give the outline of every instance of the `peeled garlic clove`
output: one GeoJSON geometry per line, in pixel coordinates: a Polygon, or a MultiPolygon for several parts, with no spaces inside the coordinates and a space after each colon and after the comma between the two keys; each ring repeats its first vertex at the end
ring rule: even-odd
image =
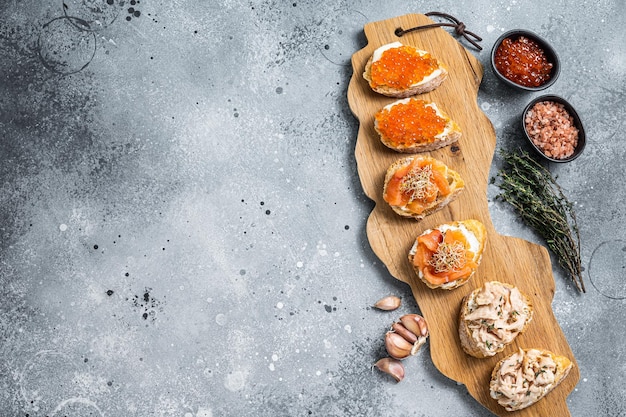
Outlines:
{"type": "Polygon", "coordinates": [[[387,351],[392,358],[400,360],[405,358],[411,355],[411,351],[413,347],[413,344],[404,339],[401,335],[391,331],[386,333],[385,344],[387,351]]]}
{"type": "Polygon", "coordinates": [[[373,365],[381,371],[391,375],[398,383],[404,378],[405,372],[403,364],[399,360],[391,358],[382,358],[373,365]]]}
{"type": "Polygon", "coordinates": [[[425,319],[421,316],[417,314],[407,314],[400,317],[400,322],[411,332],[418,336],[428,337],[428,327],[425,319]]]}
{"type": "Polygon", "coordinates": [[[402,336],[404,339],[413,344],[417,342],[418,338],[415,334],[407,329],[403,324],[399,322],[395,322],[392,326],[392,331],[402,336]]]}
{"type": "Polygon", "coordinates": [[[401,304],[401,299],[396,296],[387,296],[377,301],[374,305],[375,308],[386,311],[391,311],[397,309],[401,304]]]}

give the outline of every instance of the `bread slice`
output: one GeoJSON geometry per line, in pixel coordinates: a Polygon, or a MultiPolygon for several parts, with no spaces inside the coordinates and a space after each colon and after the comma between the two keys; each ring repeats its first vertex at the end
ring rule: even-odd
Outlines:
{"type": "Polygon", "coordinates": [[[442,224],[432,229],[428,229],[418,236],[409,252],[408,259],[418,276],[431,289],[439,288],[449,290],[455,289],[467,283],[475,273],[480,263],[486,243],[486,227],[479,221],[472,218],[466,220],[442,224]]]}
{"type": "Polygon", "coordinates": [[[531,321],[533,316],[533,306],[529,298],[516,287],[512,285],[495,281],[485,283],[463,298],[459,319],[459,334],[462,348],[468,354],[474,357],[481,358],[491,357],[505,349],[518,335],[524,332],[531,321]]]}
{"type": "Polygon", "coordinates": [[[490,383],[490,396],[508,411],[517,411],[532,405],[536,403],[553,390],[566,378],[573,366],[572,361],[567,357],[558,355],[549,351],[540,349],[519,349],[519,351],[499,361],[492,371],[490,383]]]}
{"type": "Polygon", "coordinates": [[[432,91],[441,85],[447,77],[448,73],[446,66],[442,64],[428,52],[398,42],[394,42],[377,48],[366,64],[363,75],[373,90],[378,93],[390,97],[403,98],[432,91]]]}
{"type": "Polygon", "coordinates": [[[415,98],[406,98],[394,102],[386,106],[376,113],[374,126],[384,145],[399,152],[412,153],[430,151],[441,148],[457,141],[462,135],[460,127],[434,103],[415,98]]]}
{"type": "Polygon", "coordinates": [[[442,208],[458,197],[464,187],[464,182],[459,173],[449,168],[441,161],[426,155],[415,155],[400,159],[391,164],[386,173],[383,191],[383,198],[398,215],[405,217],[410,217],[419,220],[432,213],[442,208]]]}

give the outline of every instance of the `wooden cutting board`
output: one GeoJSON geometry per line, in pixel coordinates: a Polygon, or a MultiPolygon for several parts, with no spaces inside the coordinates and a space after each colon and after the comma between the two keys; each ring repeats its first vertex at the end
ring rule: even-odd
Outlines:
{"type": "Polygon", "coordinates": [[[444,375],[466,386],[470,395],[498,416],[536,416],[555,417],[570,416],[565,399],[580,379],[579,370],[571,349],[553,313],[551,303],[556,289],[549,254],[544,247],[521,239],[498,234],[491,221],[487,199],[488,176],[496,143],[495,131],[491,123],[477,105],[477,95],[484,71],[480,62],[443,28],[435,28],[412,32],[401,37],[395,36],[395,30],[400,27],[405,29],[434,22],[424,15],[412,14],[368,24],[363,28],[369,45],[352,55],[353,72],[348,91],[349,106],[360,123],[355,151],[360,179],[366,195],[377,203],[367,221],[367,235],[372,248],[394,277],[410,285],[418,306],[429,324],[431,357],[435,365],[444,375]],[[396,41],[429,51],[449,68],[449,77],[438,89],[419,97],[435,102],[460,125],[464,136],[455,144],[429,153],[460,173],[467,186],[457,200],[420,222],[398,216],[382,199],[384,174],[391,163],[404,156],[382,145],[374,128],[374,113],[395,100],[373,92],[362,76],[366,62],[377,47],[396,41]],[[526,332],[503,352],[489,359],[476,359],[464,353],[460,345],[457,323],[462,297],[491,279],[515,285],[532,299],[534,306],[534,317],[526,332]],[[428,289],[417,277],[408,262],[407,255],[416,237],[422,232],[439,224],[473,217],[483,222],[487,229],[487,245],[477,274],[465,285],[453,291],[428,289]],[[547,349],[570,358],[575,365],[568,377],[551,393],[539,402],[521,411],[507,412],[488,395],[491,370],[500,359],[516,351],[519,347],[547,349]]]}

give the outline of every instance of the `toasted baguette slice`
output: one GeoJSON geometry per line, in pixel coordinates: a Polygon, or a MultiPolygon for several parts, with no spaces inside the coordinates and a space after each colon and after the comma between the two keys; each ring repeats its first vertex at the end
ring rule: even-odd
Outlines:
{"type": "Polygon", "coordinates": [[[419,220],[432,213],[444,207],[456,198],[464,188],[464,182],[459,173],[449,168],[441,161],[426,155],[417,155],[403,158],[391,164],[386,173],[383,191],[383,198],[396,213],[404,217],[410,217],[419,220]]]}
{"type": "Polygon", "coordinates": [[[524,332],[531,321],[533,316],[533,307],[529,298],[512,285],[495,281],[490,281],[463,298],[459,320],[459,334],[462,348],[468,354],[474,357],[481,358],[491,357],[505,349],[518,335],[524,332]]]}
{"type": "Polygon", "coordinates": [[[547,350],[535,349],[519,349],[519,351],[499,361],[493,369],[490,382],[490,396],[508,411],[517,411],[536,403],[560,384],[573,368],[573,364],[569,358],[557,355],[547,350]]]}
{"type": "Polygon", "coordinates": [[[390,97],[403,98],[431,91],[440,86],[447,77],[448,71],[446,67],[431,56],[429,52],[417,49],[413,46],[405,45],[399,42],[395,42],[377,48],[366,64],[363,76],[373,90],[378,93],[390,97]],[[384,65],[384,71],[380,70],[384,65]],[[386,54],[387,50],[391,52],[386,54]]]}
{"type": "Polygon", "coordinates": [[[376,113],[374,126],[384,145],[399,152],[412,153],[430,151],[441,148],[457,141],[462,135],[460,127],[433,102],[429,102],[415,98],[406,98],[394,102],[386,106],[376,113]]]}
{"type": "Polygon", "coordinates": [[[431,289],[439,288],[449,290],[455,289],[468,282],[475,273],[480,263],[486,243],[486,228],[480,221],[473,219],[441,224],[435,228],[424,231],[416,240],[409,253],[408,258],[417,275],[431,289]]]}

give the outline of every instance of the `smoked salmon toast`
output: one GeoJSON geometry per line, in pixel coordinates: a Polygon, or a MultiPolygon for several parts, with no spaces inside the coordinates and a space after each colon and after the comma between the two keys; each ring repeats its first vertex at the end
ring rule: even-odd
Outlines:
{"type": "Polygon", "coordinates": [[[449,168],[441,161],[426,155],[417,155],[403,158],[393,163],[387,170],[384,183],[383,194],[384,199],[396,213],[404,217],[411,217],[419,220],[447,205],[459,195],[464,188],[464,181],[458,173],[449,168]]]}
{"type": "Polygon", "coordinates": [[[435,228],[427,230],[418,236],[408,255],[409,261],[420,279],[430,288],[437,288],[452,290],[468,282],[478,268],[486,242],[486,228],[479,220],[469,219],[467,220],[441,224],[435,228]]]}
{"type": "Polygon", "coordinates": [[[463,300],[459,317],[459,335],[462,347],[465,352],[473,357],[482,358],[491,357],[505,349],[519,335],[524,332],[532,319],[533,313],[533,307],[530,299],[515,286],[497,281],[489,281],[466,296],[463,300]]]}
{"type": "Polygon", "coordinates": [[[374,126],[384,145],[399,152],[409,153],[430,151],[444,147],[459,140],[462,134],[459,126],[434,103],[415,98],[406,98],[394,102],[386,106],[376,113],[374,126]]]}
{"type": "Polygon", "coordinates": [[[403,98],[418,94],[422,94],[431,91],[440,86],[447,77],[448,73],[446,66],[441,63],[428,52],[421,50],[409,45],[404,45],[398,41],[378,47],[365,65],[363,76],[373,90],[380,94],[391,97],[403,98]]]}

